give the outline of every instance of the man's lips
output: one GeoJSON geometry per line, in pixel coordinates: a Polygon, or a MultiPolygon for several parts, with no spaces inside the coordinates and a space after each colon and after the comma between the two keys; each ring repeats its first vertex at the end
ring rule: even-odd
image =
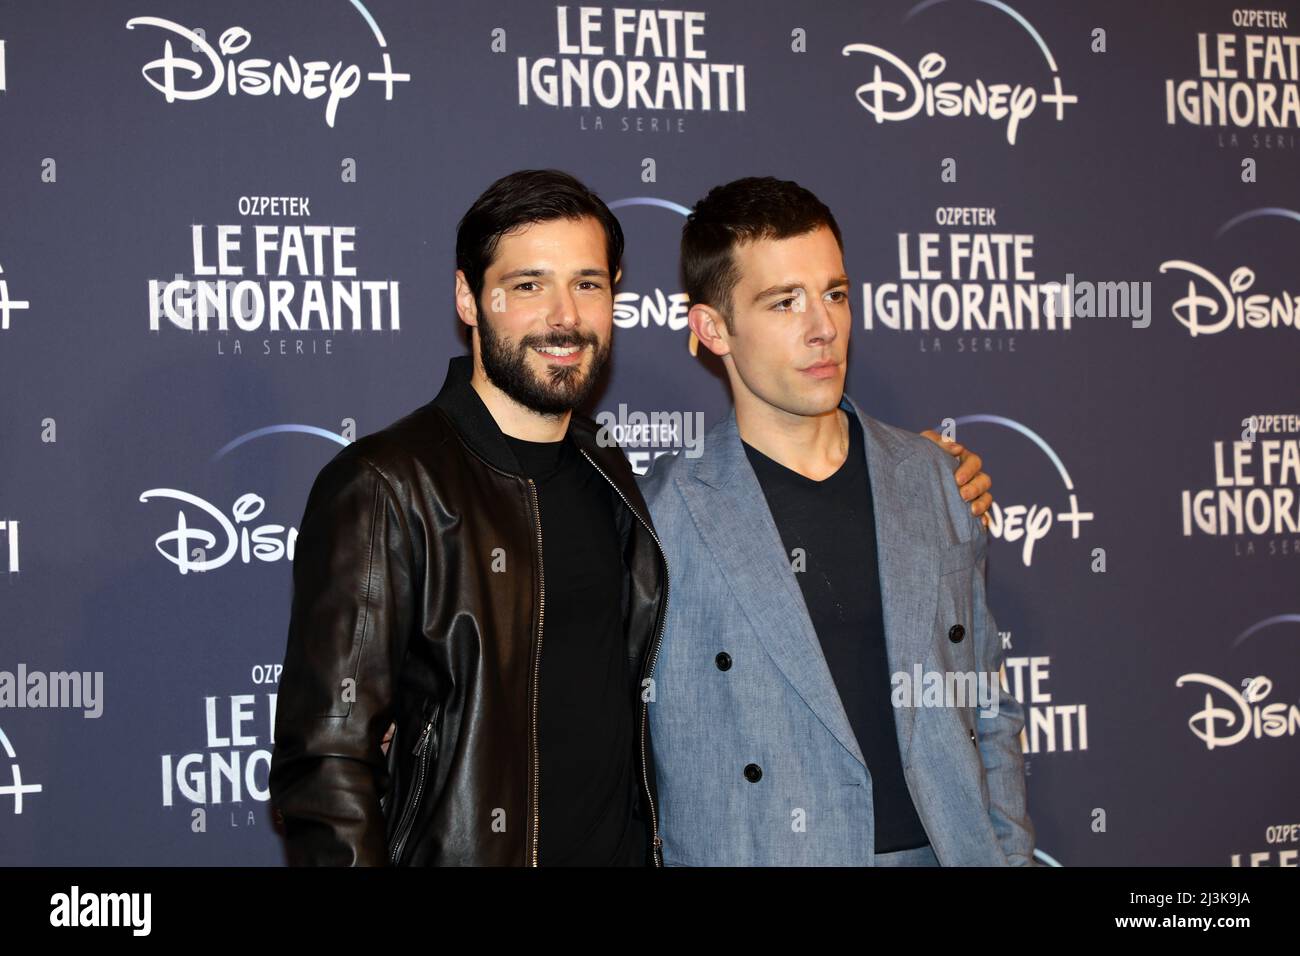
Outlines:
{"type": "Polygon", "coordinates": [[[564,365],[572,365],[580,362],[586,349],[585,343],[565,346],[532,346],[531,350],[551,364],[564,365]]]}
{"type": "Polygon", "coordinates": [[[814,378],[825,379],[834,377],[837,373],[840,363],[835,361],[828,360],[811,365],[800,370],[801,372],[814,378]]]}

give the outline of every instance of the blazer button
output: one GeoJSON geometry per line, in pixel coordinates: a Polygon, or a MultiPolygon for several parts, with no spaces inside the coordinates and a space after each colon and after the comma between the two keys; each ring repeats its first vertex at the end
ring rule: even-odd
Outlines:
{"type": "Polygon", "coordinates": [[[975,731],[972,729],[968,729],[970,739],[973,745],[978,747],[978,743],[976,737],[975,731]]]}
{"type": "Polygon", "coordinates": [[[762,776],[762,769],[757,765],[751,763],[744,768],[744,775],[747,780],[752,783],[758,782],[762,776]]]}
{"type": "Polygon", "coordinates": [[[948,636],[950,641],[954,643],[958,643],[965,637],[965,628],[960,624],[955,624],[949,629],[948,636]]]}
{"type": "Polygon", "coordinates": [[[725,652],[719,652],[715,659],[715,663],[718,669],[722,671],[726,671],[730,669],[732,665],[732,660],[729,654],[725,652]]]}

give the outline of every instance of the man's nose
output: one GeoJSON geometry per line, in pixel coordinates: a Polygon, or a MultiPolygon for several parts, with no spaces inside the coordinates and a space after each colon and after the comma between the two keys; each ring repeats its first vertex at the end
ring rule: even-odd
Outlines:
{"type": "Polygon", "coordinates": [[[807,340],[809,344],[825,345],[833,342],[837,336],[837,331],[825,302],[817,298],[808,301],[806,318],[808,323],[807,340]]]}
{"type": "Polygon", "coordinates": [[[558,292],[556,301],[548,317],[548,325],[556,328],[569,329],[578,323],[578,312],[577,305],[572,289],[561,287],[558,292]]]}

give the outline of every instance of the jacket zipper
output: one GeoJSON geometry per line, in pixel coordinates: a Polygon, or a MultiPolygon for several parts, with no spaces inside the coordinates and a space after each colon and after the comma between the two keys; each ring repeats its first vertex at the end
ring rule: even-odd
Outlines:
{"type": "MultiPolygon", "coordinates": [[[[665,572],[665,582],[664,597],[660,604],[659,623],[646,668],[643,674],[642,683],[652,675],[666,619],[665,608],[669,599],[670,587],[670,574],[665,551],[655,531],[639,514],[616,484],[611,480],[584,448],[581,453],[615,491],[628,509],[646,529],[658,548],[665,572]]],[[[657,813],[649,785],[646,754],[646,728],[648,720],[648,702],[642,699],[640,730],[640,745],[642,764],[642,780],[651,814],[654,865],[662,867],[662,842],[657,825],[657,813]]]]}
{"type": "Polygon", "coordinates": [[[400,857],[414,820],[415,814],[421,795],[427,769],[428,745],[438,713],[436,708],[425,726],[412,752],[417,755],[417,769],[412,797],[403,814],[396,832],[397,836],[391,855],[391,863],[396,866],[400,857]]]}
{"type": "Polygon", "coordinates": [[[528,482],[533,504],[533,513],[536,525],[539,591],[539,608],[536,657],[534,663],[532,712],[531,717],[531,742],[533,761],[533,774],[532,785],[533,797],[531,866],[539,867],[539,851],[540,751],[538,743],[537,719],[540,684],[540,668],[545,596],[542,535],[538,497],[534,481],[529,477],[528,482]]]}

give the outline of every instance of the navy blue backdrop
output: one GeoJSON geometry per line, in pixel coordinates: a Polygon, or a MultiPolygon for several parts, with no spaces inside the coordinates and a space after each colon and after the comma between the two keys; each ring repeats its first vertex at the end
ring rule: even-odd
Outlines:
{"type": "MultiPolygon", "coordinates": [[[[0,9],[0,863],[280,864],[266,788],[276,687],[288,620],[294,530],[315,472],[344,444],[429,400],[463,341],[452,304],[454,224],[491,180],[520,167],[569,169],[614,207],[628,236],[611,377],[594,411],[720,417],[728,405],[723,379],[693,348],[675,259],[683,214],[714,183],[772,173],[807,185],[836,211],[854,284],[850,390],[874,416],[912,429],[943,428],[981,452],[996,483],[989,593],[1005,646],[1007,684],[1025,704],[1029,804],[1044,863],[1296,866],[1300,839],[1300,387],[1299,5],[1240,10],[1228,2],[1054,3],[1037,0],[702,0],[685,6],[376,0],[4,2],[0,9]]],[[[628,449],[639,469],[660,449],[628,449]]]]}

